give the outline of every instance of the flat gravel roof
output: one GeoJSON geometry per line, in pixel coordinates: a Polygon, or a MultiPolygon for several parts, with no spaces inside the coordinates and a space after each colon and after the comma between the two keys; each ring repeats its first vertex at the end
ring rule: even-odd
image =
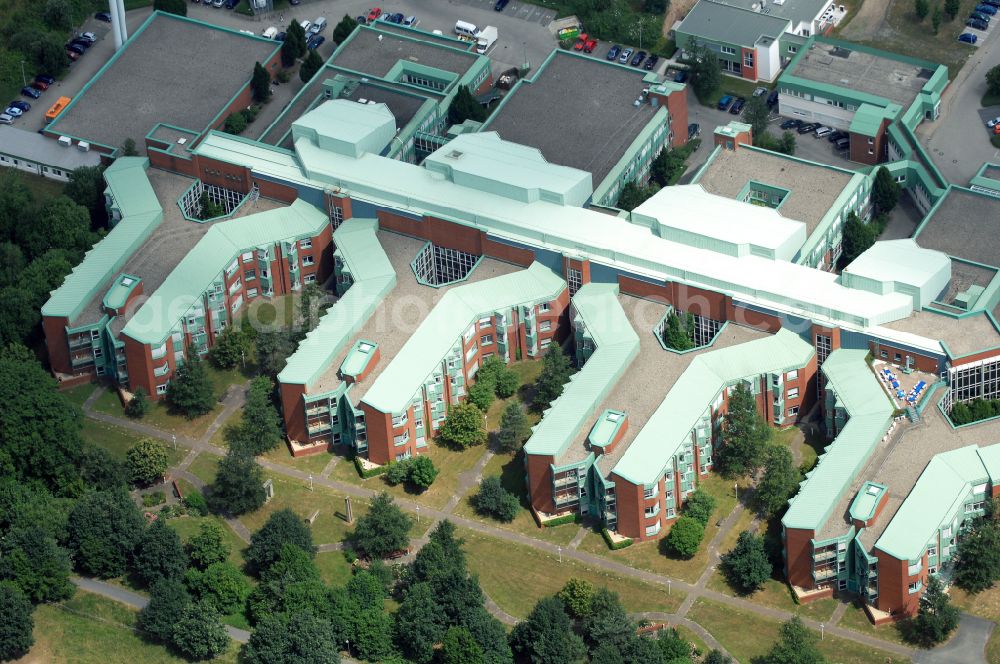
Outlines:
{"type": "Polygon", "coordinates": [[[382,78],[401,60],[461,75],[468,71],[473,65],[478,57],[475,53],[470,53],[447,46],[413,38],[407,38],[394,32],[384,31],[362,26],[340,47],[330,62],[337,66],[382,78]]]}
{"type": "Polygon", "coordinates": [[[557,51],[555,56],[532,80],[522,82],[495,112],[485,130],[497,132],[504,140],[538,148],[549,162],[590,172],[596,189],[657,112],[650,104],[632,105],[646,86],[643,82],[645,70],[617,65],[596,58],[580,57],[557,51]]]}
{"type": "Polygon", "coordinates": [[[159,121],[201,133],[250,79],[255,62],[265,62],[281,44],[167,14],[155,14],[152,18],[98,74],[51,127],[53,131],[114,147],[120,145],[128,138],[134,138],[140,151],[144,149],[143,138],[159,121]]]}
{"type": "Polygon", "coordinates": [[[1000,235],[997,231],[997,220],[1000,216],[1000,199],[962,189],[952,188],[915,238],[920,246],[941,251],[950,256],[1000,268],[1000,235]]]}

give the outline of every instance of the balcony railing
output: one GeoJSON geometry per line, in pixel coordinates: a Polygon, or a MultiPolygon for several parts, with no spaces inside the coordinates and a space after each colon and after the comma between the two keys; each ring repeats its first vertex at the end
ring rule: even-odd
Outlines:
{"type": "Polygon", "coordinates": [[[814,560],[818,562],[823,561],[829,560],[833,559],[837,557],[837,550],[830,550],[828,551],[821,551],[814,554],[814,560]]]}
{"type": "Polygon", "coordinates": [[[564,505],[576,502],[578,502],[579,498],[578,494],[561,494],[556,496],[554,501],[556,505],[564,505]]]}
{"type": "Polygon", "coordinates": [[[86,347],[90,347],[92,342],[91,338],[88,337],[84,338],[78,338],[69,342],[69,349],[74,350],[86,347]]]}
{"type": "Polygon", "coordinates": [[[814,570],[814,578],[818,581],[826,580],[833,577],[837,575],[836,569],[832,567],[814,570]]]}
{"type": "Polygon", "coordinates": [[[578,480],[576,476],[565,476],[554,479],[554,485],[558,488],[573,485],[578,483],[578,480]]]}
{"type": "Polygon", "coordinates": [[[313,424],[307,425],[308,431],[310,435],[318,433],[329,430],[331,428],[331,424],[329,421],[313,424]]]}

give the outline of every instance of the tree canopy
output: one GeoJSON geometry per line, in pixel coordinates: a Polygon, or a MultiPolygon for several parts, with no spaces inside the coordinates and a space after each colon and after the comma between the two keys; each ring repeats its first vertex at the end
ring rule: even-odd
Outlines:
{"type": "Polygon", "coordinates": [[[29,651],[34,642],[32,633],[34,624],[33,617],[33,606],[18,586],[8,581],[0,581],[0,661],[9,661],[19,659],[29,651]]]}
{"type": "Polygon", "coordinates": [[[448,121],[450,125],[460,124],[466,120],[470,119],[479,122],[484,122],[488,114],[487,110],[474,97],[468,87],[460,85],[448,109],[447,114],[448,121]]]}
{"type": "Polygon", "coordinates": [[[563,603],[557,597],[546,597],[539,601],[525,620],[518,623],[514,628],[510,636],[511,648],[516,655],[533,664],[563,664],[580,660],[585,656],[586,648],[582,640],[573,630],[571,621],[564,609],[563,603]]]}
{"type": "Polygon", "coordinates": [[[704,535],[704,526],[697,520],[688,516],[681,516],[672,526],[665,540],[666,547],[680,558],[691,559],[697,552],[704,535]]]}
{"type": "Polygon", "coordinates": [[[710,493],[699,487],[689,494],[684,503],[682,513],[696,520],[706,527],[716,507],[716,500],[710,493]]]}
{"type": "Polygon", "coordinates": [[[722,75],[717,56],[714,52],[702,45],[696,44],[687,49],[690,54],[690,58],[687,62],[690,68],[691,80],[691,86],[699,99],[706,99],[720,87],[722,82],[722,75]]]}
{"type": "Polygon", "coordinates": [[[207,498],[210,507],[217,512],[235,515],[239,515],[254,511],[262,506],[266,500],[266,492],[263,486],[263,473],[261,467],[254,458],[244,451],[231,448],[219,464],[215,480],[211,486],[207,498]]]}
{"type": "Polygon", "coordinates": [[[739,382],[729,396],[727,411],[723,420],[723,444],[717,455],[715,460],[720,471],[727,477],[734,477],[747,475],[755,471],[764,462],[764,456],[771,433],[767,424],[758,411],[755,396],[744,382],[739,382]]]}
{"type": "Polygon", "coordinates": [[[216,401],[211,382],[203,362],[195,349],[190,348],[184,361],[175,371],[174,375],[167,388],[167,399],[172,407],[189,419],[193,419],[210,412],[214,406],[216,401]]]}
{"type": "Polygon", "coordinates": [[[497,434],[497,442],[499,451],[511,453],[519,450],[531,435],[531,430],[527,415],[521,403],[515,400],[506,405],[501,416],[500,428],[497,434]]]}
{"type": "Polygon", "coordinates": [[[182,577],[187,567],[188,560],[179,537],[174,529],[168,526],[163,518],[158,518],[146,529],[136,551],[134,565],[138,574],[149,586],[161,579],[174,579],[182,577]]]}
{"type": "Polygon", "coordinates": [[[78,569],[85,573],[101,578],[110,578],[122,575],[126,572],[134,552],[144,533],[145,521],[134,503],[125,491],[120,490],[96,491],[85,494],[72,509],[67,525],[67,545],[73,556],[78,569]]]}
{"type": "Polygon", "coordinates": [[[128,469],[131,483],[140,486],[146,486],[161,481],[169,465],[168,453],[165,446],[161,441],[150,438],[145,438],[140,440],[129,449],[126,455],[126,462],[128,469]]]}
{"type": "Polygon", "coordinates": [[[769,516],[778,514],[786,508],[788,500],[797,492],[801,476],[799,469],[794,466],[793,459],[790,451],[787,447],[776,445],[769,445],[765,454],[764,471],[754,493],[753,498],[758,507],[758,511],[764,516],[769,516]]]}
{"type": "Polygon", "coordinates": [[[519,509],[519,501],[516,495],[506,490],[503,486],[499,476],[491,476],[482,479],[478,491],[471,499],[474,508],[481,514],[495,518],[500,521],[509,523],[515,518],[519,509]]]}
{"type": "Polygon", "coordinates": [[[253,98],[259,102],[267,102],[271,96],[271,78],[266,69],[262,66],[260,62],[255,62],[250,85],[252,90],[253,98]]]}
{"type": "Polygon", "coordinates": [[[402,511],[387,492],[382,492],[374,498],[367,513],[359,518],[353,534],[354,543],[371,558],[384,558],[393,553],[406,549],[409,541],[409,529],[412,523],[411,518],[402,511]]]}
{"type": "Polygon", "coordinates": [[[274,512],[260,529],[251,536],[250,544],[244,556],[247,562],[258,575],[264,574],[272,564],[278,560],[283,546],[287,544],[294,545],[313,557],[316,551],[309,526],[297,514],[286,508],[274,512]]]}
{"type": "Polygon", "coordinates": [[[188,541],[186,548],[189,558],[198,569],[205,569],[211,564],[225,561],[229,556],[230,548],[224,541],[223,529],[216,523],[209,521],[199,524],[199,532],[188,541]]]}
{"type": "Polygon", "coordinates": [[[558,344],[552,343],[542,358],[543,366],[535,385],[534,407],[538,410],[542,410],[550,405],[554,400],[560,396],[572,373],[572,367],[568,358],[558,344]]]}
{"type": "Polygon", "coordinates": [[[761,664],[825,664],[826,660],[817,648],[818,636],[804,626],[800,618],[796,615],[782,625],[779,631],[779,639],[772,647],[771,651],[761,659],[761,664]]]}
{"type": "Polygon", "coordinates": [[[721,569],[728,582],[734,589],[743,594],[750,594],[761,588],[771,575],[772,569],[763,538],[750,531],[744,531],[739,534],[735,547],[721,556],[721,569]]]}
{"type": "Polygon", "coordinates": [[[439,433],[441,440],[447,445],[462,449],[484,444],[487,439],[484,422],[484,414],[474,403],[465,402],[451,407],[439,433]]]}
{"type": "Polygon", "coordinates": [[[196,660],[210,659],[223,653],[228,648],[230,639],[217,611],[208,602],[190,603],[183,608],[172,632],[171,641],[172,645],[188,658],[196,660]]]}

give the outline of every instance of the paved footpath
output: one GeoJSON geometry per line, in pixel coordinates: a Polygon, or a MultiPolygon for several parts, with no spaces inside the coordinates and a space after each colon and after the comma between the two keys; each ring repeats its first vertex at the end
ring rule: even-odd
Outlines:
{"type": "MultiPolygon", "coordinates": [[[[715,563],[711,563],[695,584],[629,566],[604,557],[553,544],[450,513],[459,502],[454,497],[442,511],[401,497],[395,501],[404,510],[431,519],[432,525],[449,518],[456,525],[499,540],[531,547],[554,556],[561,555],[597,569],[662,587],[676,588],[687,595],[677,615],[682,619],[697,599],[702,598],[770,619],[783,622],[789,620],[794,614],[788,611],[766,606],[709,589],[705,586],[715,563]]],[[[911,658],[920,651],[837,626],[825,625],[826,633],[898,655],[911,658]]],[[[88,417],[170,442],[173,435],[142,423],[94,411],[92,406],[97,397],[93,395],[84,403],[84,411],[88,417]]],[[[322,477],[312,476],[314,484],[354,497],[369,499],[378,493],[371,489],[322,477]]],[[[206,434],[197,439],[178,435],[176,441],[180,446],[221,457],[225,455],[225,450],[210,443],[210,435],[206,434]]],[[[259,458],[260,465],[271,472],[308,483],[310,473],[259,458]]],[[[710,545],[718,545],[739,516],[742,505],[738,505],[727,517],[710,545]]],[[[242,404],[244,390],[233,390],[238,394],[232,402],[233,410],[242,404]]],[[[818,631],[821,625],[818,621],[802,617],[803,623],[818,631]]],[[[488,459],[485,454],[476,467],[480,473],[488,459]]],[[[709,558],[717,562],[719,552],[715,551],[709,558]]],[[[466,490],[475,483],[466,480],[466,490]]],[[[419,548],[423,541],[418,541],[415,548],[419,548]]],[[[227,409],[232,405],[227,400],[227,409]]]]}

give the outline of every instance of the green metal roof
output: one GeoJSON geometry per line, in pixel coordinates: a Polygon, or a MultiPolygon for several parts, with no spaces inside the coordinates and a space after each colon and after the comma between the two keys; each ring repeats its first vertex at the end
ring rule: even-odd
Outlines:
{"type": "Polygon", "coordinates": [[[914,486],[876,543],[875,547],[901,560],[914,560],[920,557],[937,530],[945,525],[945,520],[955,514],[972,491],[974,485],[1000,479],[988,469],[996,470],[1000,444],[981,449],[974,445],[935,455],[929,462],[914,486]]]}
{"type": "Polygon", "coordinates": [[[553,300],[565,287],[565,283],[560,277],[540,263],[534,262],[526,269],[478,282],[454,287],[445,293],[418,328],[371,386],[362,401],[383,413],[398,413],[404,409],[422,383],[438,366],[468,326],[483,315],[523,304],[553,300]]]}
{"type": "Polygon", "coordinates": [[[345,346],[369,319],[377,307],[396,284],[396,273],[377,238],[378,220],[353,218],[344,222],[334,233],[333,237],[339,255],[346,265],[354,281],[343,296],[326,312],[317,325],[300,344],[278,376],[279,383],[310,385],[323,374],[345,346]]]}
{"type": "Polygon", "coordinates": [[[558,456],[565,451],[589,418],[596,410],[638,354],[640,342],[617,298],[618,284],[589,283],[583,286],[572,299],[572,305],[578,319],[585,325],[587,333],[592,337],[596,348],[581,370],[572,376],[569,383],[565,385],[562,395],[554,401],[534,428],[531,436],[524,446],[527,454],[558,456]]]}
{"type": "Polygon", "coordinates": [[[208,231],[171,272],[161,285],[141,307],[123,329],[124,334],[142,343],[158,345],[169,336],[181,317],[190,310],[234,258],[257,247],[317,235],[330,221],[318,208],[297,199],[289,206],[216,223],[208,231]]]}
{"type": "Polygon", "coordinates": [[[623,411],[606,409],[601,415],[593,426],[588,436],[588,442],[593,446],[604,448],[608,446],[614,439],[618,432],[624,424],[626,416],[623,411]]]}
{"type": "Polygon", "coordinates": [[[355,157],[367,152],[378,154],[393,140],[396,132],[396,120],[384,103],[367,104],[341,99],[334,99],[323,103],[292,123],[293,140],[303,137],[316,141],[320,147],[337,153],[355,157]]]}
{"type": "Polygon", "coordinates": [[[375,342],[361,339],[357,341],[340,366],[340,373],[344,376],[348,376],[355,377],[362,374],[371,361],[374,354],[378,346],[375,342]]]}
{"type": "Polygon", "coordinates": [[[141,281],[139,277],[133,275],[121,274],[114,282],[103,298],[103,303],[105,307],[116,310],[124,306],[130,293],[138,286],[141,281]]]}
{"type": "Polygon", "coordinates": [[[863,521],[867,521],[873,517],[880,501],[883,495],[887,490],[886,486],[872,482],[865,482],[852,502],[849,508],[849,512],[852,519],[857,519],[863,521]]]}
{"type": "Polygon", "coordinates": [[[78,264],[52,294],[41,310],[42,316],[65,316],[72,322],[113,275],[117,273],[163,220],[162,209],[145,173],[149,163],[147,159],[138,157],[124,157],[118,159],[104,171],[104,177],[122,215],[121,221],[99,242],[87,252],[82,262],[78,264]]]}
{"type": "MultiPolygon", "coordinates": [[[[752,48],[762,36],[778,38],[786,31],[791,31],[791,22],[787,19],[709,0],[698,1],[677,28],[676,32],[694,36],[698,39],[752,48]]],[[[772,11],[781,8],[773,6],[772,11]]]]}
{"type": "Polygon", "coordinates": [[[689,436],[699,420],[722,390],[744,378],[763,374],[784,372],[804,367],[813,355],[813,347],[797,335],[784,328],[775,335],[703,354],[695,357],[638,434],[612,472],[636,484],[654,484],[663,474],[665,465],[689,436]]]}
{"type": "Polygon", "coordinates": [[[863,103],[858,108],[852,120],[849,128],[850,132],[870,137],[876,137],[881,130],[884,119],[893,119],[901,109],[897,104],[890,104],[889,107],[894,107],[895,111],[867,103],[863,103]]]}
{"type": "Polygon", "coordinates": [[[836,438],[819,458],[817,465],[807,476],[782,520],[784,527],[811,530],[819,530],[828,518],[833,508],[839,501],[888,429],[895,409],[866,361],[867,350],[837,349],[823,362],[822,371],[828,380],[827,388],[832,390],[849,415],[848,421],[836,438]]]}

